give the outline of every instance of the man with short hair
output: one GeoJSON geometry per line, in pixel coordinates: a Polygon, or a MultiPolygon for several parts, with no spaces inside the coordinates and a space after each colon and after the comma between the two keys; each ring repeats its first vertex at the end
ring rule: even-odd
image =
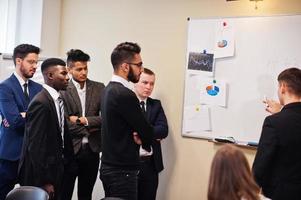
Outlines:
{"type": "Polygon", "coordinates": [[[68,121],[70,135],[72,139],[75,156],[75,162],[73,163],[76,170],[66,174],[66,179],[64,182],[64,190],[63,192],[64,200],[71,200],[73,192],[76,177],[78,177],[77,187],[78,186],[77,192],[78,200],[91,200],[93,189],[97,176],[99,165],[99,153],[101,150],[101,125],[100,108],[101,94],[105,84],[99,82],[93,81],[87,78],[88,72],[88,63],[90,60],[90,56],[79,49],[71,49],[67,54],[67,63],[69,74],[71,74],[72,78],[69,82],[66,91],[61,91],[61,95],[65,102],[66,115],[70,117],[66,120],[68,121]]]}
{"type": "Polygon", "coordinates": [[[144,68],[144,71],[141,73],[139,81],[134,85],[134,90],[140,102],[141,108],[145,115],[147,119],[151,124],[154,128],[154,137],[151,145],[152,151],[150,152],[145,151],[141,146],[140,149],[140,169],[138,177],[138,200],[155,200],[159,179],[158,174],[164,169],[162,157],[161,140],[167,137],[168,133],[168,125],[166,117],[162,106],[160,100],[151,98],[150,96],[154,88],[155,82],[155,75],[153,71],[147,68],[144,68]]]}
{"type": "Polygon", "coordinates": [[[301,70],[296,68],[289,68],[280,73],[278,77],[278,95],[280,103],[283,107],[280,112],[266,117],[264,122],[258,148],[253,165],[253,171],[256,181],[261,188],[265,196],[274,200],[281,200],[286,199],[293,200],[297,200],[301,199],[301,134],[301,104],[300,100],[301,96],[301,70]]]}
{"type": "Polygon", "coordinates": [[[129,80],[134,83],[138,83],[140,75],[143,70],[142,66],[143,64],[140,54],[141,48],[135,43],[129,42],[125,42],[118,45],[113,51],[111,55],[111,61],[113,66],[114,72],[112,79],[105,88],[102,97],[101,105],[102,125],[102,151],[100,175],[104,188],[106,197],[119,197],[119,198],[137,200],[137,177],[139,170],[139,144],[149,152],[153,136],[153,128],[147,121],[140,109],[139,102],[135,94],[130,88],[129,80]]]}
{"type": "Polygon", "coordinates": [[[26,114],[29,103],[38,92],[42,89],[41,85],[31,80],[37,69],[38,57],[40,50],[38,47],[28,44],[22,44],[15,47],[13,54],[13,59],[15,66],[15,72],[7,79],[0,83],[0,113],[2,121],[0,123],[0,200],[4,200],[8,192],[14,188],[14,186],[17,182],[18,167],[22,146],[24,133],[25,119],[26,114]]]}
{"type": "Polygon", "coordinates": [[[64,104],[63,100],[60,96],[59,91],[67,89],[69,78],[65,63],[63,60],[56,58],[49,58],[42,63],[41,68],[45,83],[43,86],[43,90],[37,94],[31,102],[28,109],[26,119],[24,143],[23,142],[22,155],[20,161],[20,184],[34,186],[43,188],[49,195],[51,199],[56,200],[60,198],[62,183],[64,175],[64,169],[70,167],[68,166],[73,158],[73,150],[70,136],[68,132],[68,127],[64,115],[64,104]]]}

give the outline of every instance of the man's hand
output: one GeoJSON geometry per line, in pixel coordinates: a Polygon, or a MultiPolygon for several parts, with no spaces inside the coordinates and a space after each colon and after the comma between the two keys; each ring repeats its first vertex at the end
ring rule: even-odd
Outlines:
{"type": "Polygon", "coordinates": [[[10,126],[6,118],[5,117],[2,121],[4,127],[9,128],[10,126]]]}
{"type": "Polygon", "coordinates": [[[70,122],[76,124],[76,120],[79,119],[80,120],[80,124],[83,125],[88,125],[88,123],[87,118],[82,116],[83,117],[73,116],[69,116],[69,118],[70,122]]]}
{"type": "Polygon", "coordinates": [[[20,114],[24,119],[26,116],[26,112],[21,112],[20,114]]]}
{"type": "Polygon", "coordinates": [[[54,195],[55,190],[54,192],[54,186],[51,184],[47,184],[41,187],[48,193],[48,194],[50,198],[49,197],[50,200],[53,199],[54,195]]]}
{"type": "Polygon", "coordinates": [[[86,125],[84,126],[88,125],[88,121],[87,118],[82,116],[82,117],[79,118],[81,122],[81,124],[86,125]]]}
{"type": "Polygon", "coordinates": [[[266,104],[266,111],[272,114],[274,114],[280,112],[282,108],[282,105],[276,101],[274,100],[265,100],[262,102],[266,104]]]}
{"type": "Polygon", "coordinates": [[[137,132],[133,132],[133,138],[135,143],[139,145],[143,144],[142,143],[142,142],[137,132]]]}
{"type": "Polygon", "coordinates": [[[69,118],[70,122],[75,124],[78,117],[79,116],[69,116],[69,118]]]}

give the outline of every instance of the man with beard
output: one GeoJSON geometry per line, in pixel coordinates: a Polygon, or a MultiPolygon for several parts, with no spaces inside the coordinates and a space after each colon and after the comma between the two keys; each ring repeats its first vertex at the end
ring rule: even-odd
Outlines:
{"type": "Polygon", "coordinates": [[[141,48],[135,43],[125,42],[118,45],[113,51],[111,55],[111,62],[113,66],[114,72],[112,79],[104,90],[101,102],[102,128],[102,153],[100,173],[100,177],[102,181],[106,197],[116,197],[133,200],[137,200],[137,184],[139,168],[139,143],[147,151],[151,150],[150,146],[152,142],[153,134],[153,128],[147,121],[140,108],[139,102],[135,94],[130,88],[129,80],[134,83],[138,83],[140,75],[143,70],[143,64],[140,54],[141,48]]]}
{"type": "Polygon", "coordinates": [[[101,125],[100,108],[101,94],[105,84],[99,82],[93,81],[87,78],[88,74],[88,63],[90,60],[90,56],[79,49],[72,49],[67,52],[67,62],[69,74],[73,76],[66,90],[61,92],[62,97],[65,102],[66,113],[69,117],[67,121],[69,126],[71,136],[75,155],[75,159],[74,166],[76,170],[73,170],[67,173],[64,183],[64,200],[71,200],[75,183],[76,177],[78,178],[77,187],[77,192],[78,200],[91,200],[94,185],[96,180],[99,167],[99,153],[101,149],[101,125]]]}
{"type": "Polygon", "coordinates": [[[4,200],[8,192],[14,188],[14,186],[17,182],[17,172],[22,146],[24,133],[25,117],[29,103],[38,92],[42,89],[41,85],[31,80],[37,68],[38,56],[41,50],[37,47],[29,44],[21,44],[14,49],[13,55],[13,59],[15,66],[15,72],[7,79],[0,83],[0,119],[2,119],[0,123],[0,190],[0,200],[4,200]]]}
{"type": "Polygon", "coordinates": [[[25,133],[21,159],[20,160],[20,184],[41,187],[49,194],[50,198],[54,200],[59,199],[61,192],[62,183],[64,175],[64,168],[68,169],[73,156],[73,150],[70,136],[64,115],[64,104],[62,99],[59,95],[59,91],[67,89],[69,78],[65,63],[63,60],[56,58],[49,58],[42,63],[41,68],[45,82],[43,90],[37,94],[31,102],[29,106],[26,118],[25,133]]]}

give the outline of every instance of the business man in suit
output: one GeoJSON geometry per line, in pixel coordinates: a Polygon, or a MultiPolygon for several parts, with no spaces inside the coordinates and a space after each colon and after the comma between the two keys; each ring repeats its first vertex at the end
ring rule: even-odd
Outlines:
{"type": "Polygon", "coordinates": [[[28,105],[35,95],[42,89],[41,85],[31,80],[37,68],[38,56],[40,50],[38,47],[28,44],[21,44],[14,49],[13,55],[13,59],[15,66],[15,72],[7,79],[0,83],[0,119],[2,119],[0,127],[0,200],[4,200],[8,192],[13,188],[17,181],[17,172],[21,151],[24,133],[25,118],[28,105]]]}
{"type": "Polygon", "coordinates": [[[51,199],[59,199],[61,186],[64,175],[64,168],[68,168],[73,156],[73,150],[70,136],[69,136],[67,124],[64,117],[64,105],[63,101],[59,95],[59,90],[65,90],[68,85],[69,78],[68,73],[63,60],[55,58],[49,58],[42,63],[41,67],[45,83],[43,86],[43,90],[37,94],[31,102],[29,106],[26,118],[25,133],[24,141],[20,163],[20,184],[40,187],[47,191],[51,199]]]}
{"type": "Polygon", "coordinates": [[[274,200],[282,200],[286,199],[293,200],[301,200],[301,117],[301,104],[300,100],[301,96],[301,70],[296,68],[289,68],[280,73],[278,77],[279,86],[278,87],[278,95],[280,103],[283,107],[280,112],[267,117],[264,122],[258,148],[253,165],[253,173],[258,184],[262,189],[263,193],[265,196],[274,200]]]}
{"type": "Polygon", "coordinates": [[[156,193],[158,185],[158,174],[164,169],[162,155],[161,147],[161,143],[162,139],[166,138],[168,134],[168,125],[166,117],[162,106],[160,100],[154,99],[150,97],[152,93],[155,83],[155,76],[154,72],[149,69],[145,68],[140,77],[139,82],[134,85],[134,90],[140,102],[141,108],[147,119],[151,124],[154,128],[154,136],[151,147],[153,151],[149,152],[145,151],[141,146],[140,149],[140,169],[138,177],[138,200],[156,200],[156,193]]]}
{"type": "Polygon", "coordinates": [[[104,87],[103,83],[92,81],[87,78],[88,72],[88,61],[90,61],[90,56],[79,49],[71,49],[67,54],[67,62],[68,70],[72,77],[66,90],[61,92],[62,98],[64,99],[68,124],[69,124],[70,135],[73,142],[73,146],[76,158],[74,164],[77,170],[69,173],[64,183],[64,200],[71,200],[73,192],[76,177],[78,177],[78,187],[77,192],[78,196],[78,200],[91,200],[94,185],[96,180],[99,167],[99,153],[101,150],[101,129],[100,106],[101,94],[104,87]]]}
{"type": "Polygon", "coordinates": [[[111,55],[111,60],[114,70],[114,74],[111,80],[104,90],[101,102],[102,128],[102,151],[100,175],[104,188],[106,197],[117,197],[132,200],[137,200],[137,177],[139,170],[139,144],[142,144],[143,148],[149,151],[153,135],[153,128],[147,121],[140,109],[139,102],[134,92],[130,88],[129,80],[134,83],[138,82],[141,73],[143,69],[142,67],[143,63],[140,54],[140,47],[135,43],[125,42],[118,45],[113,51],[111,55]]]}

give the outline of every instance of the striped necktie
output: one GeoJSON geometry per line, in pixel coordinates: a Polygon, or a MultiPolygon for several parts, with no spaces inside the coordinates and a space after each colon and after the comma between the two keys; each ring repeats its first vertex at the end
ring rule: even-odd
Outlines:
{"type": "Polygon", "coordinates": [[[58,97],[59,109],[59,114],[60,116],[59,123],[61,131],[62,142],[62,146],[64,149],[64,106],[63,99],[60,97],[58,97]]]}

